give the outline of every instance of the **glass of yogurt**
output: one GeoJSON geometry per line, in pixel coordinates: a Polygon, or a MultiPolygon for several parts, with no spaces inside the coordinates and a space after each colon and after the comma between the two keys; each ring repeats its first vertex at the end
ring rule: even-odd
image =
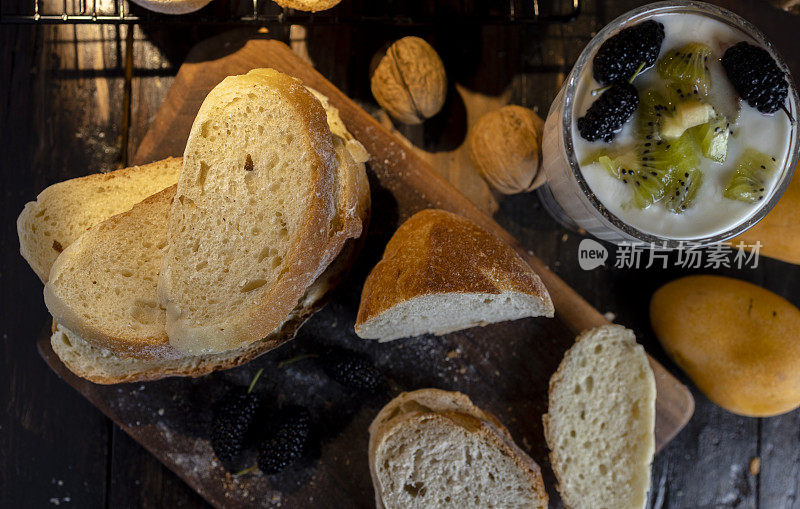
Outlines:
{"type": "MultiPolygon", "coordinates": [[[[742,18],[722,8],[700,2],[665,1],[648,5],[624,14],[600,31],[583,51],[550,108],[543,135],[543,165],[548,181],[539,194],[545,208],[565,226],[584,230],[601,239],[616,243],[641,242],[676,248],[687,242],[706,244],[724,241],[752,227],[777,203],[791,179],[798,157],[798,94],[784,61],[759,30],[742,18]],[[590,108],[605,93],[613,94],[607,83],[598,82],[595,60],[605,41],[624,30],[653,20],[663,27],[657,63],[643,64],[619,88],[634,86],[639,99],[634,113],[610,135],[605,122],[592,117],[590,108]],[[766,93],[749,103],[740,91],[723,56],[741,41],[746,42],[738,60],[750,62],[748,51],[766,51],[786,78],[785,98],[777,111],[763,113],[778,106],[763,104],[766,93]]],[[[614,72],[619,62],[605,54],[604,64],[614,72]]]]}

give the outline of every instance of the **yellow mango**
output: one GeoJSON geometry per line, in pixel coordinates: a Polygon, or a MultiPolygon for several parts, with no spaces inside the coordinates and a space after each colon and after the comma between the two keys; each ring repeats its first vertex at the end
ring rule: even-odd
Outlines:
{"type": "Polygon", "coordinates": [[[800,406],[800,310],[787,300],[772,292],[747,282],[720,276],[703,275],[684,277],[666,284],[655,292],[650,303],[651,324],[664,349],[709,399],[727,410],[740,415],[765,417],[784,413],[800,406]]]}

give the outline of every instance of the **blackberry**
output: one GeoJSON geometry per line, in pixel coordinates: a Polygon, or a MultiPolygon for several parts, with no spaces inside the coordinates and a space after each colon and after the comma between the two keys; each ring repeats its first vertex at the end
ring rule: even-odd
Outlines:
{"type": "Polygon", "coordinates": [[[380,384],[382,379],[380,373],[368,359],[352,353],[340,351],[335,351],[321,357],[320,363],[327,375],[342,385],[352,389],[368,391],[374,391],[380,384]]]}
{"type": "Polygon", "coordinates": [[[594,77],[599,83],[606,85],[616,82],[629,80],[641,65],[643,70],[654,65],[658,57],[665,34],[663,25],[653,20],[649,20],[622,30],[614,36],[603,42],[596,54],[593,61],[593,71],[594,77]]]}
{"type": "Polygon", "coordinates": [[[262,443],[257,460],[258,468],[265,474],[271,475],[284,471],[305,454],[311,434],[311,418],[309,412],[301,407],[291,406],[281,410],[268,428],[268,436],[262,443]]]}
{"type": "Polygon", "coordinates": [[[260,369],[248,388],[238,387],[231,390],[216,404],[213,410],[213,418],[211,428],[210,442],[215,455],[228,468],[238,457],[242,451],[248,431],[252,424],[260,403],[259,398],[251,392],[262,371],[260,369]]]}
{"type": "Polygon", "coordinates": [[[632,84],[625,82],[618,82],[611,85],[590,107],[585,116],[578,119],[577,126],[582,137],[588,141],[594,141],[601,139],[606,142],[610,142],[625,123],[637,109],[639,101],[637,90],[632,84]]]}
{"type": "Polygon", "coordinates": [[[729,48],[722,57],[722,64],[730,81],[738,93],[751,106],[766,114],[773,113],[783,107],[788,93],[788,84],[785,74],[779,67],[767,50],[742,41],[729,48]]]}

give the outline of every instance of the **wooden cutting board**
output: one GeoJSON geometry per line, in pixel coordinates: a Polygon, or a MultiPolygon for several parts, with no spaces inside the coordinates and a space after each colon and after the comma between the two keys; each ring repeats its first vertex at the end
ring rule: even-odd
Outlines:
{"type": "MultiPolygon", "coordinates": [[[[207,93],[226,76],[245,73],[254,68],[271,67],[296,77],[326,95],[340,112],[349,129],[371,153],[372,220],[364,250],[350,277],[334,293],[329,304],[306,323],[297,339],[243,367],[197,379],[171,379],[143,384],[99,386],[73,376],[52,352],[46,330],[38,343],[43,356],[56,372],[215,506],[236,507],[254,505],[349,507],[373,505],[366,455],[367,428],[378,409],[398,391],[426,387],[438,387],[467,393],[477,404],[495,413],[509,427],[518,443],[541,464],[552,498],[556,497],[542,432],[541,415],[546,412],[548,379],[579,331],[608,322],[530,251],[434,172],[428,163],[298,56],[289,47],[262,34],[230,32],[205,41],[192,49],[134,158],[135,165],[181,154],[195,114],[207,93]],[[429,336],[380,345],[357,339],[352,331],[361,285],[397,225],[414,212],[429,207],[443,208],[464,215],[512,244],[541,276],[554,301],[558,319],[529,319],[477,328],[437,338],[429,336]],[[244,385],[259,367],[265,370],[257,389],[270,402],[306,405],[317,418],[321,447],[301,466],[278,476],[248,476],[232,479],[214,459],[206,438],[210,404],[232,385],[244,385]],[[371,357],[389,380],[387,392],[371,396],[352,394],[326,378],[312,358],[285,365],[280,362],[304,354],[321,352],[332,346],[357,350],[371,357]]],[[[689,421],[695,405],[689,390],[651,358],[657,385],[656,439],[659,450],[689,421]]]]}

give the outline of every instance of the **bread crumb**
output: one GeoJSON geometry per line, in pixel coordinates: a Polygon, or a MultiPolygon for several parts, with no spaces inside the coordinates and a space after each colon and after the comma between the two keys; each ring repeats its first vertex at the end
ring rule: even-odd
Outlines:
{"type": "Polygon", "coordinates": [[[760,464],[761,462],[760,457],[756,456],[751,459],[749,464],[749,468],[751,475],[755,476],[759,475],[760,471],[760,464]]]}
{"type": "Polygon", "coordinates": [[[561,242],[566,242],[568,239],[568,234],[564,233],[561,238],[561,242]]]}
{"type": "Polygon", "coordinates": [[[610,311],[603,314],[604,318],[610,322],[612,322],[615,320],[616,316],[616,314],[610,311]]]}
{"type": "Polygon", "coordinates": [[[451,350],[446,354],[446,358],[449,359],[453,359],[459,356],[459,352],[456,350],[451,350]]]}

